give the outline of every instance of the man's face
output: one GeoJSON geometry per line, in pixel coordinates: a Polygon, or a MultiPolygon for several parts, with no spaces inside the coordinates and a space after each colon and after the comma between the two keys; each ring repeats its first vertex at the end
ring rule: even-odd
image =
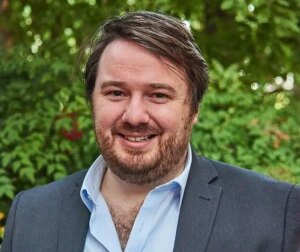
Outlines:
{"type": "Polygon", "coordinates": [[[124,40],[115,40],[106,47],[100,59],[94,92],[92,98],[95,130],[98,143],[109,168],[115,174],[121,179],[134,184],[141,184],[156,183],[160,181],[166,181],[176,176],[183,169],[192,126],[196,121],[197,114],[191,115],[187,84],[184,75],[170,63],[154,55],[144,48],[132,42],[124,40]]]}

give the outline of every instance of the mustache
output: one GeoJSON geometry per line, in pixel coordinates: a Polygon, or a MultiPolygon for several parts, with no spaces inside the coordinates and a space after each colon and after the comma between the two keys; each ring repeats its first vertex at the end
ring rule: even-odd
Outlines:
{"type": "Polygon", "coordinates": [[[135,126],[126,122],[124,123],[117,123],[114,125],[113,126],[111,130],[113,135],[117,134],[121,134],[120,133],[124,135],[132,133],[141,133],[145,135],[157,135],[162,133],[162,131],[160,127],[154,125],[144,124],[137,125],[135,126]]]}

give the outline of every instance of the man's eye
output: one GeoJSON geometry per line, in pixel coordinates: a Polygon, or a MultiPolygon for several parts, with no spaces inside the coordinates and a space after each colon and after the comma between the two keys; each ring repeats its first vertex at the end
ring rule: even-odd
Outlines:
{"type": "Polygon", "coordinates": [[[123,96],[124,95],[122,91],[116,90],[114,91],[112,91],[108,93],[110,96],[115,96],[116,97],[123,96]]]}
{"type": "Polygon", "coordinates": [[[154,96],[152,97],[159,99],[169,98],[167,97],[169,96],[163,93],[155,93],[151,95],[154,96]]]}

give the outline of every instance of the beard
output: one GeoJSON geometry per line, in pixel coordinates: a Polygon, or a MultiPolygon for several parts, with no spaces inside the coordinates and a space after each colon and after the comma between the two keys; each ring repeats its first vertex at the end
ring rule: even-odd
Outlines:
{"type": "Polygon", "coordinates": [[[192,129],[192,123],[190,118],[188,118],[181,127],[178,128],[165,139],[162,138],[162,130],[159,126],[153,125],[144,125],[133,126],[127,123],[117,122],[111,129],[111,135],[105,135],[102,129],[94,127],[98,144],[102,152],[103,157],[111,171],[122,180],[132,184],[140,185],[151,184],[156,184],[167,178],[171,179],[175,177],[183,167],[189,141],[192,129]],[[116,150],[115,146],[115,142],[121,131],[123,135],[140,132],[143,135],[154,135],[158,138],[158,145],[154,151],[145,151],[137,149],[128,149],[116,150]]]}

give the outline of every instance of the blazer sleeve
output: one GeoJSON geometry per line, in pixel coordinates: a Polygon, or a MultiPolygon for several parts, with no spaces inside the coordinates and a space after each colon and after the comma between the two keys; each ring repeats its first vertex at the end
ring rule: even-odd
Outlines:
{"type": "Polygon", "coordinates": [[[17,209],[19,200],[22,194],[22,192],[20,192],[15,198],[10,209],[7,219],[5,227],[5,231],[3,240],[2,245],[0,251],[3,252],[12,252],[13,235],[14,231],[15,219],[17,209]]]}
{"type": "Polygon", "coordinates": [[[300,185],[296,186],[294,186],[290,191],[286,206],[285,225],[284,234],[284,238],[282,251],[285,252],[300,252],[300,185]]]}

